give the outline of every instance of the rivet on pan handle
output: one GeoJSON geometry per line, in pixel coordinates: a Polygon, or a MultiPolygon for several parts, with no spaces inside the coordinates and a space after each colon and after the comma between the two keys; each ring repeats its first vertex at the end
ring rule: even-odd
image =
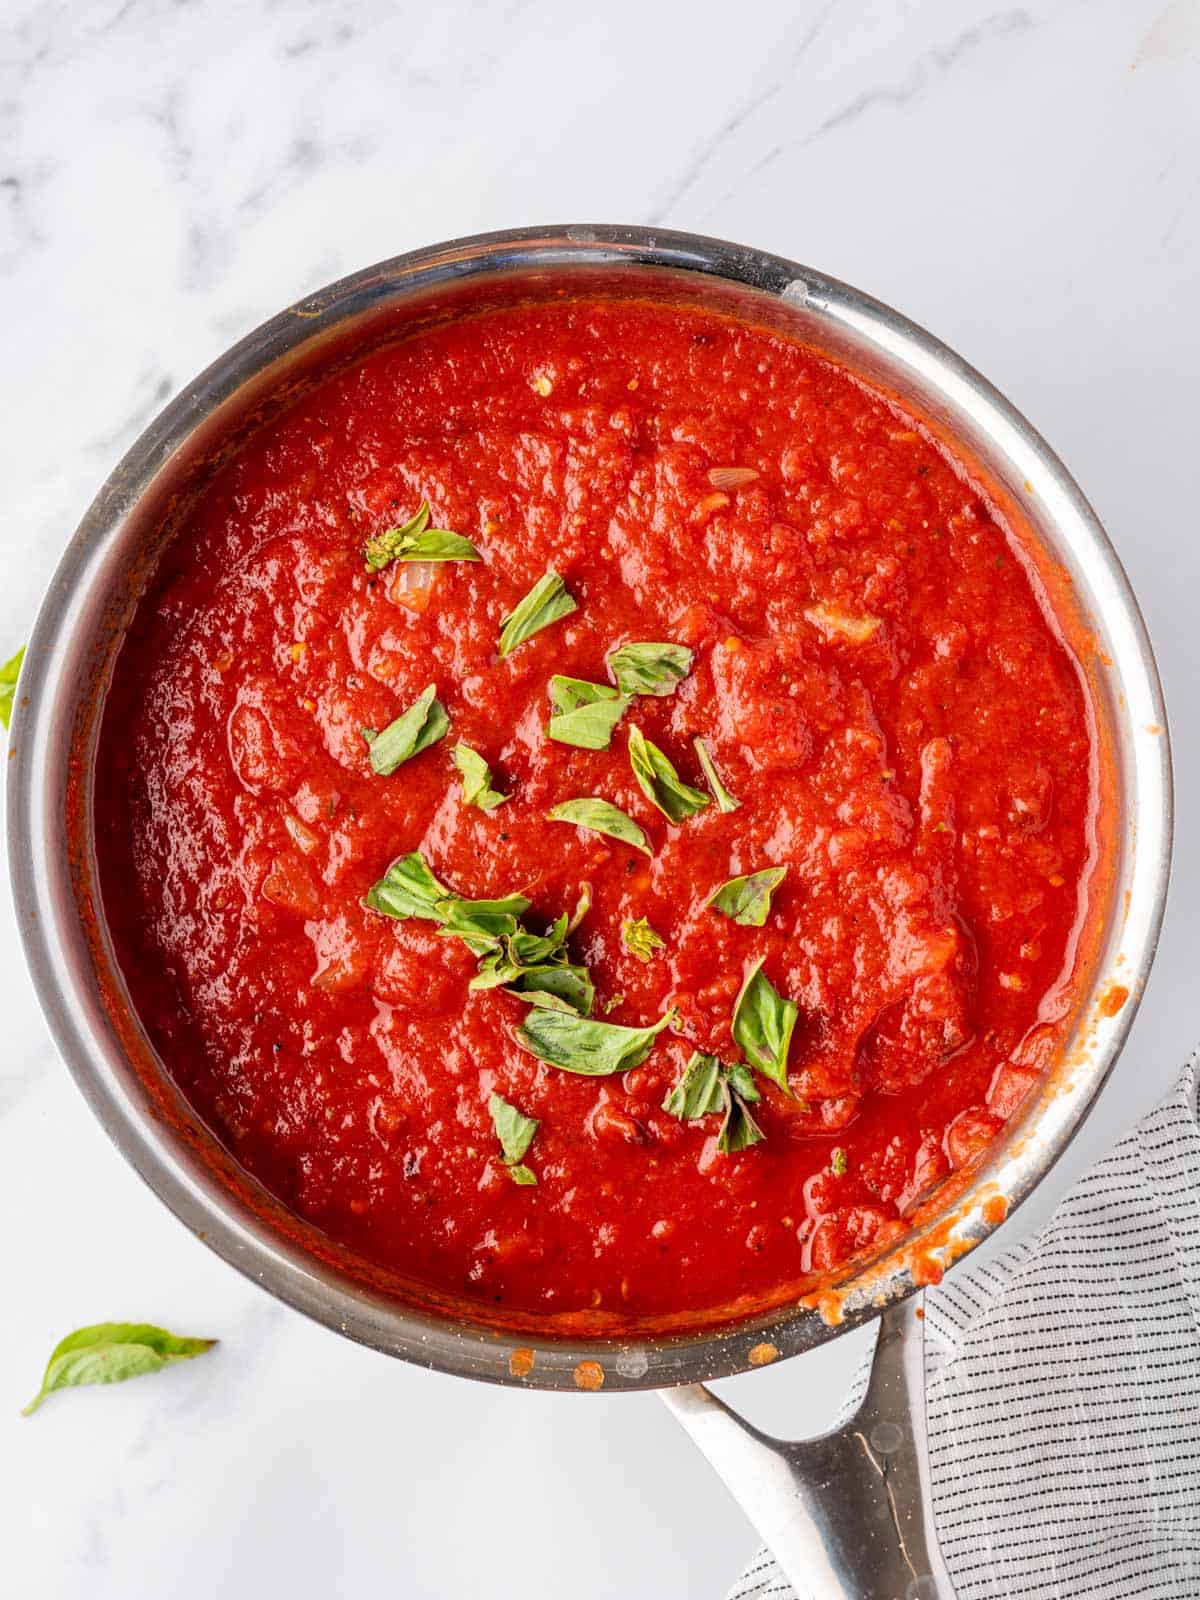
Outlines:
{"type": "Polygon", "coordinates": [[[953,1589],[938,1546],[933,1516],[925,1414],[924,1326],[919,1295],[892,1307],[883,1314],[867,1392],[859,1409],[842,1427],[811,1440],[783,1441],[758,1431],[700,1384],[663,1391],[663,1398],[745,1510],[803,1600],[953,1600],[953,1589]]]}

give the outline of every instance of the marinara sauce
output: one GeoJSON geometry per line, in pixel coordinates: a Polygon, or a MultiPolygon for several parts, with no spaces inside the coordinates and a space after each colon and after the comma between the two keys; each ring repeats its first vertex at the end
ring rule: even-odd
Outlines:
{"type": "Polygon", "coordinates": [[[564,301],[459,321],[373,354],[297,402],[212,478],[169,547],[120,655],[102,727],[95,806],[103,900],[135,1006],[175,1080],[236,1156],[294,1211],[376,1268],[518,1313],[586,1313],[609,1325],[774,1297],[897,1234],[929,1188],[986,1146],[1037,1079],[1074,1003],[1096,836],[1100,765],[1087,684],[1019,532],[1003,525],[961,463],[892,400],[794,342],[711,314],[636,302],[564,301]],[[568,946],[595,986],[594,1020],[641,1028],[676,1010],[641,1065],[608,1076],[582,1077],[535,1058],[515,1034],[531,1007],[503,988],[470,989],[479,954],[429,920],[387,918],[362,903],[396,858],[416,852],[455,896],[528,898],[524,926],[542,933],[589,888],[592,902],[568,946]],[[747,973],[758,959],[774,993],[798,1007],[784,1088],[755,1072],[757,1144],[724,1154],[718,1114],[685,1121],[662,1107],[695,1050],[736,1062],[730,1017],[747,973]],[[610,684],[609,653],[628,641],[672,641],[692,651],[690,671],[666,694],[633,696],[604,750],[549,739],[551,676],[610,684]],[[639,728],[692,788],[709,793],[692,740],[702,737],[736,810],[709,805],[674,824],[645,796],[629,764],[629,730],[639,728]],[[366,567],[364,545],[429,501],[433,525],[471,541],[482,559],[366,567]],[[362,729],[384,730],[432,684],[450,725],[448,734],[381,777],[362,729]],[[549,570],[577,605],[501,657],[501,623],[549,570]],[[707,904],[729,878],[786,865],[762,926],[741,924],[707,904]],[[546,815],[574,797],[603,797],[643,829],[650,853],[546,815]],[[514,1182],[488,1108],[493,1093],[539,1124],[522,1161],[536,1182],[514,1182]],[[460,740],[486,760],[503,805],[469,805],[451,751],[460,740]],[[631,950],[624,929],[643,918],[662,945],[631,950]]]}

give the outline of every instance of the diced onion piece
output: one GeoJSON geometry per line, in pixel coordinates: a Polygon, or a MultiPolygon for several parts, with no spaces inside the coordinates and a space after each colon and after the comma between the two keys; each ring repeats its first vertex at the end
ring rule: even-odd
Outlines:
{"type": "Polygon", "coordinates": [[[396,564],[390,588],[390,596],[394,602],[416,612],[424,612],[429,605],[438,571],[438,563],[420,561],[401,561],[396,564]]]}
{"type": "Polygon", "coordinates": [[[709,481],[714,489],[724,491],[735,489],[757,481],[761,475],[757,469],[746,467],[718,467],[710,470],[708,474],[709,481]]]}
{"type": "Polygon", "coordinates": [[[804,617],[828,638],[840,637],[857,644],[866,643],[882,625],[882,618],[870,615],[854,615],[822,604],[804,609],[804,617]]]}
{"type": "Polygon", "coordinates": [[[296,845],[306,854],[311,854],[319,848],[320,842],[318,835],[291,812],[285,812],[283,818],[285,828],[296,845]]]}
{"type": "Polygon", "coordinates": [[[715,492],[702,498],[694,506],[691,514],[693,522],[705,522],[716,510],[725,508],[730,504],[729,496],[722,492],[715,492]]]}
{"type": "Polygon", "coordinates": [[[280,908],[307,919],[319,916],[320,903],[315,889],[302,863],[294,859],[281,858],[276,861],[273,871],[262,882],[262,893],[265,898],[280,908]]]}

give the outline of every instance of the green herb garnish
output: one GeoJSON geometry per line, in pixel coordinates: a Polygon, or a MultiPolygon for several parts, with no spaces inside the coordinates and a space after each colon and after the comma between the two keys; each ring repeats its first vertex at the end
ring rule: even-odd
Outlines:
{"type": "Polygon", "coordinates": [[[787,1063],[791,1037],[798,1015],[797,1004],[779,995],[761,970],[761,957],[749,970],[735,1004],[732,1021],[733,1036],[751,1065],[788,1092],[787,1063]]]}
{"type": "Polygon", "coordinates": [[[364,898],[364,904],[370,909],[395,919],[423,918],[440,922],[445,920],[443,903],[453,898],[452,892],[435,877],[420,852],[413,852],[392,862],[383,878],[371,887],[364,898]]]}
{"type": "Polygon", "coordinates": [[[521,920],[531,904],[523,895],[473,900],[458,896],[436,879],[419,851],[394,861],[384,878],[371,887],[363,902],[368,908],[398,920],[419,918],[437,923],[442,936],[458,938],[479,958],[478,968],[469,985],[474,990],[502,987],[527,1003],[538,1007],[567,1009],[585,1016],[591,1013],[595,991],[586,968],[570,961],[566,941],[591,906],[590,891],[585,884],[570,919],[564,912],[544,935],[533,932],[521,920]]]}
{"type": "Polygon", "coordinates": [[[693,745],[704,776],[722,813],[729,813],[739,808],[741,802],[732,795],[722,782],[704,740],[698,737],[693,740],[693,745]]]}
{"type": "Polygon", "coordinates": [[[51,1393],[82,1385],[114,1383],[159,1371],[166,1366],[201,1355],[213,1347],[215,1340],[179,1337],[150,1324],[104,1323],[78,1329],[60,1341],[51,1354],[38,1394],[23,1409],[23,1415],[31,1415],[51,1393]]]}
{"type": "Polygon", "coordinates": [[[498,653],[501,658],[506,657],[535,633],[577,609],[577,603],[567,590],[561,576],[549,569],[503,621],[499,638],[498,653]]]}
{"type": "Polygon", "coordinates": [[[831,1152],[830,1165],[834,1175],[840,1177],[845,1176],[848,1170],[848,1158],[844,1149],[836,1146],[831,1152]]]}
{"type": "Polygon", "coordinates": [[[723,1120],[718,1139],[718,1150],[725,1154],[748,1148],[766,1137],[747,1107],[761,1098],[748,1069],[742,1064],[726,1065],[713,1056],[694,1052],[680,1080],[663,1101],[663,1110],[681,1120],[697,1120],[708,1114],[723,1113],[723,1120]]]}
{"type": "Polygon", "coordinates": [[[431,512],[428,501],[424,500],[415,515],[403,525],[391,528],[371,537],[363,548],[367,570],[376,573],[395,561],[478,561],[482,559],[476,547],[467,538],[449,530],[429,527],[431,512]]]}
{"type": "Polygon", "coordinates": [[[742,925],[760,927],[764,925],[770,908],[772,894],[786,876],[788,869],[786,865],[727,880],[709,899],[708,906],[742,925]]]}
{"type": "Polygon", "coordinates": [[[444,708],[436,698],[436,685],[430,684],[409,709],[380,732],[364,728],[362,734],[368,745],[372,769],[379,776],[389,776],[403,763],[446,736],[450,726],[449,718],[444,708]]]}
{"type": "Polygon", "coordinates": [[[495,1131],[502,1148],[502,1159],[514,1182],[520,1185],[537,1184],[536,1175],[522,1163],[539,1125],[539,1120],[527,1117],[496,1093],[492,1093],[489,1102],[489,1110],[495,1131]]]}
{"type": "Polygon", "coordinates": [[[549,681],[549,695],[555,710],[547,725],[547,735],[557,742],[594,750],[608,749],[614,728],[629,705],[628,698],[609,686],[563,676],[555,675],[549,681]]]}
{"type": "Polygon", "coordinates": [[[26,647],[22,646],[0,669],[0,719],[5,729],[9,729],[19,673],[22,665],[26,647]]]}
{"type": "Polygon", "coordinates": [[[648,1056],[657,1036],[675,1020],[675,1011],[670,1011],[654,1025],[646,1028],[633,1028],[586,1019],[561,1011],[533,1009],[515,1035],[518,1043],[537,1058],[569,1072],[589,1076],[603,1076],[625,1071],[640,1064],[648,1056]]]}
{"type": "Polygon", "coordinates": [[[680,1120],[696,1120],[722,1108],[722,1064],[717,1057],[695,1051],[686,1066],[682,1077],[662,1102],[662,1110],[680,1120]]]}
{"type": "Polygon", "coordinates": [[[462,779],[463,803],[490,812],[506,802],[511,797],[494,789],[490,767],[483,757],[471,747],[460,741],[456,745],[451,753],[462,779]]]}
{"type": "Polygon", "coordinates": [[[690,670],[694,652],[681,644],[657,642],[636,642],[623,645],[609,656],[608,663],[618,687],[625,695],[664,696],[671,693],[690,670]]]}
{"type": "Polygon", "coordinates": [[[632,954],[645,963],[650,963],[656,950],[665,948],[665,941],[651,926],[645,917],[624,922],[621,931],[622,941],[632,954]]]}
{"type": "Polygon", "coordinates": [[[634,775],[647,798],[674,823],[679,823],[710,805],[708,796],[684,783],[666,755],[635,726],[630,728],[628,741],[629,759],[634,775]]]}
{"type": "Polygon", "coordinates": [[[633,819],[613,805],[597,797],[584,797],[560,803],[547,813],[549,820],[564,822],[616,839],[650,856],[651,852],[645,833],[633,819]]]}

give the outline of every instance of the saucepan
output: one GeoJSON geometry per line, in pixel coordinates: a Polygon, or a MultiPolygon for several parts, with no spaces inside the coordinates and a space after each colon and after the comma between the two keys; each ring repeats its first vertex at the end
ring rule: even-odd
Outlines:
{"type": "Polygon", "coordinates": [[[388,260],[307,297],[248,336],[181,392],[147,428],[101,489],[57,569],[27,652],[10,762],[9,857],[16,904],[34,982],[59,1048],[101,1123],[151,1188],[213,1250],[282,1300],[356,1341],[431,1369],[489,1381],[578,1392],[659,1388],[805,1594],[903,1600],[951,1593],[934,1534],[924,1430],[921,1288],[999,1226],[1049,1170],[1076,1133],[1121,1050],[1151,964],[1165,898],[1171,839],[1170,759],[1163,704],[1150,642],[1120,563],[1080,489],[1035,429],[961,358],[894,311],[838,281],[774,255],[688,234],[628,227],[548,227],[469,238],[388,260]],[[350,1269],[324,1239],[259,1189],[182,1100],[127,1003],[96,892],[89,792],[100,705],[122,633],[180,507],[238,442],[321,376],[384,341],[445,318],[565,294],[620,295],[706,307],[779,330],[859,371],[951,438],[1000,508],[1031,528],[1056,592],[1080,614],[1095,648],[1087,667],[1111,746],[1118,834],[1095,912],[1102,928],[1072,1030],[1055,1064],[982,1161],[926,1203],[908,1235],[871,1260],[853,1262],[803,1301],[731,1324],[601,1339],[512,1330],[483,1321],[470,1305],[400,1297],[350,1269]],[[797,1354],[873,1318],[882,1319],[873,1374],[862,1409],[842,1430],[805,1443],[774,1441],[741,1422],[703,1384],[797,1354]]]}

